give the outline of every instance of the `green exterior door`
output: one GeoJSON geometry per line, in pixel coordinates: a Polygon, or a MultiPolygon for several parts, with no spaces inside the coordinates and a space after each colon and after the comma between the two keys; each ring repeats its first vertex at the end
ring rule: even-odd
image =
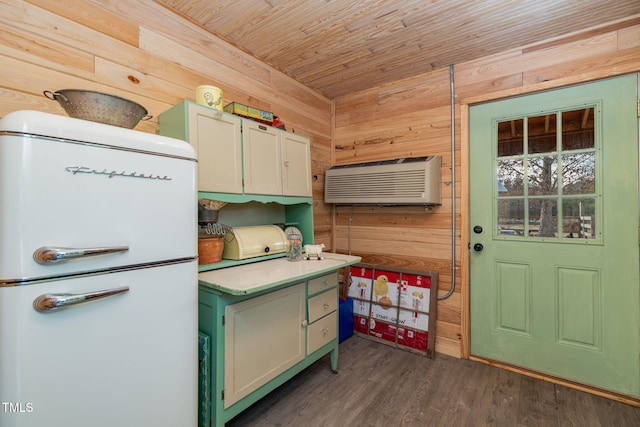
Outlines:
{"type": "Polygon", "coordinates": [[[638,155],[637,76],[632,75],[478,105],[470,108],[470,252],[471,354],[631,396],[640,396],[638,205],[638,155]]]}

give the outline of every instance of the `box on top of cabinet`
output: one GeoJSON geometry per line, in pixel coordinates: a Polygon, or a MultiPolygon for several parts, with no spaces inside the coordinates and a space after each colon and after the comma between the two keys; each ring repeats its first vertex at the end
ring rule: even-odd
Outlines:
{"type": "Polygon", "coordinates": [[[223,110],[228,113],[235,114],[243,117],[255,119],[262,121],[268,122],[268,125],[272,123],[274,118],[273,113],[255,108],[236,102],[231,103],[226,105],[223,110]]]}

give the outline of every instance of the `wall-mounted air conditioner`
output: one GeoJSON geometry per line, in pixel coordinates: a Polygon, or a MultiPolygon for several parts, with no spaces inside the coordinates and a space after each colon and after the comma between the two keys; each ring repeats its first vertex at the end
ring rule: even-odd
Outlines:
{"type": "Polygon", "coordinates": [[[441,205],[441,156],[429,156],[427,157],[405,158],[384,161],[334,166],[327,169],[325,176],[325,202],[337,204],[398,205],[441,205]]]}

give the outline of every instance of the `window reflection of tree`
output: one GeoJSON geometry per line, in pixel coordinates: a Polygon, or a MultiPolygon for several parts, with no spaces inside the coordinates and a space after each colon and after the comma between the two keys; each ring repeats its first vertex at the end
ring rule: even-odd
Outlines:
{"type": "Polygon", "coordinates": [[[571,196],[586,195],[595,196],[595,169],[594,112],[592,107],[585,109],[568,111],[506,121],[498,123],[498,150],[497,179],[504,188],[498,195],[501,200],[500,204],[499,223],[507,219],[524,221],[524,215],[518,211],[522,209],[524,200],[528,199],[527,211],[530,223],[539,223],[537,237],[555,237],[558,230],[558,220],[563,221],[562,225],[569,228],[570,237],[574,237],[575,224],[565,224],[565,220],[558,217],[558,199],[562,197],[563,216],[580,216],[585,208],[594,213],[594,198],[571,198],[571,196]],[[563,123],[560,144],[557,142],[556,121],[563,123]],[[525,123],[527,127],[526,142],[523,133],[525,123]],[[578,204],[580,214],[575,215],[578,204]]]}

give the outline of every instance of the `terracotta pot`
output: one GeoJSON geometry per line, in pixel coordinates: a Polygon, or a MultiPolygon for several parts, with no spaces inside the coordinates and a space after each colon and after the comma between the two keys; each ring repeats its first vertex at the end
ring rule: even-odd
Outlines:
{"type": "Polygon", "coordinates": [[[198,238],[198,244],[199,264],[208,264],[215,263],[221,261],[224,247],[224,237],[209,237],[205,238],[198,238]]]}

